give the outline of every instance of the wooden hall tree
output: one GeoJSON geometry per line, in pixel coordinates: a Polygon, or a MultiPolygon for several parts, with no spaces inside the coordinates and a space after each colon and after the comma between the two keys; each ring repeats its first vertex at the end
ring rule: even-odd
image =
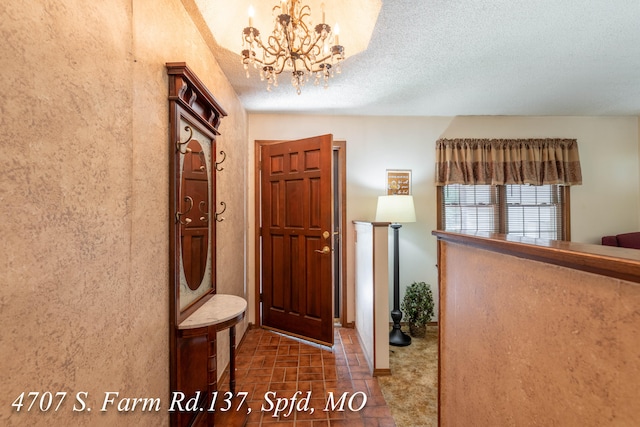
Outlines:
{"type": "MultiPolygon", "coordinates": [[[[230,335],[231,369],[234,369],[235,326],[244,316],[246,301],[239,297],[218,295],[216,291],[216,171],[215,154],[219,123],[226,113],[196,75],[183,63],[166,63],[169,82],[170,140],[170,207],[169,211],[170,237],[170,314],[169,319],[170,347],[170,403],[177,397],[181,400],[181,406],[170,413],[171,426],[199,426],[228,425],[219,411],[213,411],[212,398],[217,391],[217,357],[216,340],[217,332],[228,328],[230,335]],[[187,401],[193,402],[193,407],[185,408],[187,401]]],[[[232,425],[244,425],[243,420],[232,425]]]]}

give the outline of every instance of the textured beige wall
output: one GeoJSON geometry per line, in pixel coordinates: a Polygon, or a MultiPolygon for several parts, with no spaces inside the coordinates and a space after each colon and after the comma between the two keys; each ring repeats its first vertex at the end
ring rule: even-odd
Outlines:
{"type": "Polygon", "coordinates": [[[440,263],[441,284],[440,349],[440,420],[442,426],[638,426],[640,365],[638,346],[640,335],[640,284],[516,257],[455,243],[443,242],[440,263]]]}
{"type": "MultiPolygon", "coordinates": [[[[6,0],[0,6],[0,50],[3,61],[0,112],[2,148],[0,159],[0,199],[2,203],[0,262],[0,368],[2,383],[0,394],[0,425],[167,425],[168,393],[168,110],[165,62],[184,61],[197,73],[230,115],[222,121],[219,146],[229,154],[224,171],[218,174],[218,196],[228,204],[226,221],[218,224],[219,291],[244,296],[244,235],[244,202],[246,114],[179,0],[35,1],[6,0]],[[120,397],[158,397],[163,401],[160,412],[119,414],[116,407],[100,412],[106,391],[120,392],[120,397]],[[69,392],[58,411],[13,411],[10,405],[23,392],[69,392]],[[72,412],[76,392],[89,392],[86,400],[92,412],[72,412]]],[[[226,334],[219,345],[220,365],[224,367],[228,341],[226,334]]]]}

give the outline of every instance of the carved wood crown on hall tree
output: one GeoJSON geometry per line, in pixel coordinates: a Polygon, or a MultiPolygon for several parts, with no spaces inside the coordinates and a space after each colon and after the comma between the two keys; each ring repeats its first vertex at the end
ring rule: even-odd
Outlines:
{"type": "Polygon", "coordinates": [[[217,135],[220,135],[218,129],[221,119],[228,115],[220,105],[202,82],[188,67],[186,63],[180,62],[166,64],[169,77],[169,100],[178,102],[183,107],[200,119],[204,125],[217,135]]]}

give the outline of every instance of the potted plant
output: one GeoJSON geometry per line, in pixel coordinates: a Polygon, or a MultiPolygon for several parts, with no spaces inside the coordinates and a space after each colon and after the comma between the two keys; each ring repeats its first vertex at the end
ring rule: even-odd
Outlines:
{"type": "Polygon", "coordinates": [[[407,287],[405,295],[401,305],[401,309],[409,325],[410,334],[415,337],[424,337],[426,333],[426,328],[427,324],[434,315],[434,306],[433,295],[429,285],[424,282],[415,282],[407,287]]]}

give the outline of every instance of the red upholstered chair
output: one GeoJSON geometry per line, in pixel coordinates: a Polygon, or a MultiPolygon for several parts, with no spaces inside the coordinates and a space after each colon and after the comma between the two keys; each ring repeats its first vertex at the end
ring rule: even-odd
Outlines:
{"type": "Polygon", "coordinates": [[[606,236],[602,237],[602,245],[615,246],[627,248],[640,249],[640,232],[633,232],[629,233],[619,234],[615,236],[606,236]]]}
{"type": "Polygon", "coordinates": [[[618,242],[618,246],[628,248],[640,249],[640,232],[634,232],[630,233],[620,234],[616,236],[618,242]]]}

